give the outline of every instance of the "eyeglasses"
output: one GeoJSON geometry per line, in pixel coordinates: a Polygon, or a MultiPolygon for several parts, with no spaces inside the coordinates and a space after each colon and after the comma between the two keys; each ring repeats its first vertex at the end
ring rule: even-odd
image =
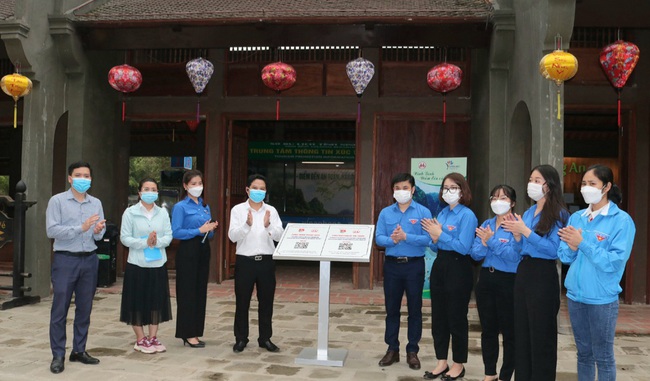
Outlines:
{"type": "Polygon", "coordinates": [[[443,193],[449,193],[453,194],[457,193],[460,189],[461,188],[456,186],[452,186],[450,187],[443,187],[443,193]]]}
{"type": "Polygon", "coordinates": [[[504,201],[509,201],[509,200],[508,196],[504,196],[506,195],[498,197],[496,196],[492,196],[488,199],[490,199],[490,201],[495,201],[499,200],[504,201]]]}

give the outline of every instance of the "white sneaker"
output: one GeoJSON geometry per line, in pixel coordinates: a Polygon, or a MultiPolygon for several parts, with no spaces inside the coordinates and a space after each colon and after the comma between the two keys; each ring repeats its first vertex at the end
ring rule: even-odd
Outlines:
{"type": "Polygon", "coordinates": [[[154,348],[150,342],[147,337],[144,337],[140,340],[136,341],[135,345],[134,346],[134,350],[138,351],[143,353],[150,354],[156,353],[156,349],[154,348]]]}
{"type": "Polygon", "coordinates": [[[153,349],[155,349],[156,352],[164,352],[166,351],[166,347],[158,340],[156,336],[154,336],[150,338],[149,341],[153,349]]]}

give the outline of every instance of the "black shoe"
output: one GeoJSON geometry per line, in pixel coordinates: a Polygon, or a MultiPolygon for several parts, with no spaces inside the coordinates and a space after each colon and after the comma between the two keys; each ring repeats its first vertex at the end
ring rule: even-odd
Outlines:
{"type": "Polygon", "coordinates": [[[206,343],[199,340],[196,344],[190,343],[187,339],[183,338],[183,342],[184,346],[187,345],[188,345],[192,348],[204,348],[206,343]]]}
{"type": "Polygon", "coordinates": [[[442,378],[442,380],[456,380],[460,378],[463,378],[465,374],[465,369],[464,366],[462,370],[456,377],[452,377],[447,374],[445,374],[442,378]]]}
{"type": "Polygon", "coordinates": [[[99,364],[100,360],[91,356],[86,352],[72,352],[69,357],[69,361],[74,362],[80,362],[84,364],[90,365],[94,365],[99,364]]]}
{"type": "Polygon", "coordinates": [[[392,365],[392,364],[400,361],[399,358],[399,352],[397,351],[388,350],[384,356],[379,362],[378,365],[383,367],[392,365]]]}
{"type": "Polygon", "coordinates": [[[64,371],[64,357],[54,357],[51,363],[50,368],[51,372],[55,374],[56,374],[60,373],[64,371]]]}
{"type": "Polygon", "coordinates": [[[259,347],[264,348],[268,351],[271,352],[278,352],[280,349],[273,343],[269,340],[265,340],[267,341],[259,342],[259,347]]]}
{"type": "Polygon", "coordinates": [[[425,371],[425,373],[423,377],[425,379],[435,379],[443,375],[450,370],[448,365],[446,368],[439,373],[434,373],[427,371],[425,371]]]}
{"type": "Polygon", "coordinates": [[[421,364],[416,352],[407,352],[407,357],[406,361],[409,366],[409,368],[414,370],[418,370],[421,368],[421,364]]]}
{"type": "Polygon", "coordinates": [[[238,353],[242,352],[247,345],[247,341],[243,340],[237,340],[233,347],[233,352],[238,353]]]}

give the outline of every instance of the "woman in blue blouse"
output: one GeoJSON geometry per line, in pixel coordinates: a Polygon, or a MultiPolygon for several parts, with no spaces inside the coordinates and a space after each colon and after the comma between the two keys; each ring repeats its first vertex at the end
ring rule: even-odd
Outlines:
{"type": "Polygon", "coordinates": [[[613,181],[612,169],[598,164],[588,168],[583,177],[581,193],[589,208],[574,213],[569,219],[567,227],[560,230],[559,235],[561,241],[558,254],[561,261],[570,265],[565,281],[567,292],[569,312],[578,354],[578,381],[595,381],[597,368],[599,381],[616,380],[616,366],[613,348],[619,304],[618,295],[622,290],[619,284],[632,248],[636,229],[632,218],[617,206],[622,200],[622,193],[613,181]]]}
{"type": "Polygon", "coordinates": [[[437,251],[437,257],[432,266],[430,280],[432,319],[432,332],[436,356],[438,363],[431,372],[425,372],[424,379],[434,379],[442,375],[447,379],[452,380],[463,377],[465,373],[464,365],[467,361],[468,353],[468,305],[473,284],[473,274],[470,253],[477,226],[477,218],[468,207],[471,202],[471,192],[464,176],[458,173],[449,173],[444,179],[439,194],[440,202],[447,206],[432,220],[423,220],[422,225],[429,234],[433,243],[432,248],[437,251]],[[451,334],[453,364],[450,368],[447,361],[450,338],[451,334]]]}
{"type": "Polygon", "coordinates": [[[477,236],[474,241],[471,252],[472,258],[477,261],[483,260],[482,267],[475,291],[478,311],[482,329],[481,338],[481,346],[485,372],[484,381],[502,380],[509,381],[514,371],[515,365],[514,310],[514,286],[516,270],[520,260],[519,250],[512,233],[505,231],[503,224],[507,217],[511,215],[516,202],[516,191],[508,185],[497,185],[490,193],[491,208],[496,216],[485,221],[476,231],[477,236]],[[497,362],[499,355],[499,333],[503,335],[503,363],[500,371],[497,376],[497,362]]]}
{"type": "Polygon", "coordinates": [[[143,179],[139,185],[139,194],[140,202],[126,209],[122,218],[120,240],[129,250],[124,276],[120,320],[131,325],[136,336],[134,350],[149,354],[166,351],[165,347],[157,338],[158,327],[160,323],[172,320],[168,276],[166,265],[167,258],[165,249],[172,241],[172,232],[169,215],[165,209],[154,204],[158,197],[158,183],[152,179],[143,179]],[[144,332],[144,325],[148,325],[148,337],[144,332]]]}
{"type": "Polygon", "coordinates": [[[516,215],[503,222],[504,228],[513,234],[516,241],[520,243],[521,261],[517,269],[515,284],[515,372],[517,381],[538,380],[555,380],[557,360],[557,316],[560,304],[558,269],[556,263],[560,240],[558,234],[559,229],[565,226],[568,217],[568,213],[563,197],[559,175],[555,168],[549,165],[539,165],[531,171],[526,194],[535,202],[522,216],[516,215]]]}
{"type": "Polygon", "coordinates": [[[172,214],[172,223],[173,237],[181,240],[176,257],[176,279],[177,321],[175,337],[180,338],[192,348],[203,348],[206,344],[198,338],[203,335],[204,330],[210,255],[209,241],[205,238],[212,238],[213,232],[218,227],[218,222],[212,221],[210,209],[200,197],[203,191],[203,177],[201,172],[197,170],[190,170],[183,175],[183,187],[187,196],[175,205],[172,214]]]}

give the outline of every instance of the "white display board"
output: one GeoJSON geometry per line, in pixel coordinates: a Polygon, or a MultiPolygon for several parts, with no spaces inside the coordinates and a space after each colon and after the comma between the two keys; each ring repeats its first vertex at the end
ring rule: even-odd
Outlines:
{"type": "Polygon", "coordinates": [[[374,236],[374,225],[341,224],[310,224],[288,223],[282,236],[273,254],[274,259],[346,262],[369,262],[374,236]]]}

